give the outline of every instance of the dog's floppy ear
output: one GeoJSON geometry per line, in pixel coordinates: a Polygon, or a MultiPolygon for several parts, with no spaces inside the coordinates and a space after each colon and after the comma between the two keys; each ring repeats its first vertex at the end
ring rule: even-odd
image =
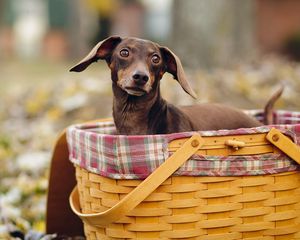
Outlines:
{"type": "Polygon", "coordinates": [[[164,61],[166,66],[166,72],[168,72],[172,74],[174,78],[175,79],[179,82],[181,86],[184,90],[186,92],[191,96],[194,98],[198,98],[196,94],[191,87],[190,84],[187,79],[185,74],[180,60],[171,50],[166,47],[160,47],[160,50],[163,56],[164,61]]]}
{"type": "Polygon", "coordinates": [[[89,54],[73,67],[69,70],[71,71],[80,72],[84,70],[92,63],[100,59],[103,59],[108,61],[114,48],[122,41],[121,37],[117,36],[112,36],[100,42],[91,50],[89,54]]]}

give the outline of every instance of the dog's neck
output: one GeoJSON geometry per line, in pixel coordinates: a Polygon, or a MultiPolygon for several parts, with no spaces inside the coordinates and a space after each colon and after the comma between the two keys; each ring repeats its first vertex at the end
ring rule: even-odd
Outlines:
{"type": "Polygon", "coordinates": [[[135,135],[154,133],[158,134],[163,133],[165,128],[167,116],[167,111],[168,107],[166,101],[162,99],[160,94],[159,85],[155,86],[157,89],[150,92],[150,93],[140,97],[129,95],[113,83],[113,91],[114,95],[113,102],[113,115],[118,134],[135,135]]]}

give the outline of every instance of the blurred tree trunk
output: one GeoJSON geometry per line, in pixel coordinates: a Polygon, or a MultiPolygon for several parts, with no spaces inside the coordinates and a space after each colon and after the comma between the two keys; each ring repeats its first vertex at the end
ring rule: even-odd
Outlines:
{"type": "Polygon", "coordinates": [[[173,48],[187,66],[194,68],[199,67],[204,67],[208,68],[230,64],[236,60],[252,58],[255,54],[255,28],[255,1],[247,0],[242,1],[238,0],[174,0],[173,5],[173,19],[172,40],[173,48]]]}
{"type": "Polygon", "coordinates": [[[69,17],[68,21],[69,21],[67,32],[69,37],[70,50],[70,54],[69,54],[71,58],[80,58],[90,51],[90,50],[93,45],[93,40],[94,32],[97,31],[97,18],[93,12],[92,14],[86,1],[78,0],[68,0],[69,12],[69,17]]]}
{"type": "Polygon", "coordinates": [[[86,46],[82,46],[83,42],[85,42],[86,41],[82,41],[82,30],[80,6],[81,1],[79,0],[75,0],[71,1],[68,1],[70,14],[70,20],[69,18],[70,23],[68,27],[68,31],[70,48],[70,54],[69,54],[72,58],[76,58],[84,54],[85,49],[86,51],[86,46]]]}

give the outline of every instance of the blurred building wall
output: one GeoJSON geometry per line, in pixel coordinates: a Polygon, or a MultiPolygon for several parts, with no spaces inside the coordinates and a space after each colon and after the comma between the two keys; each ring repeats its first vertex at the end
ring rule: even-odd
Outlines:
{"type": "Polygon", "coordinates": [[[58,60],[59,59],[65,59],[70,56],[76,56],[84,54],[89,48],[89,31],[94,25],[90,23],[94,16],[89,13],[86,4],[83,0],[28,0],[24,1],[14,0],[1,0],[0,17],[0,58],[4,58],[37,59],[41,58],[58,60]]]}
{"type": "Polygon", "coordinates": [[[19,57],[23,58],[34,57],[38,55],[41,50],[43,37],[46,31],[48,23],[47,20],[47,9],[45,1],[37,0],[19,1],[15,0],[7,1],[2,1],[1,15],[0,14],[3,25],[1,33],[1,39],[2,51],[3,55],[13,54],[19,57]]]}
{"type": "Polygon", "coordinates": [[[253,21],[255,17],[254,6],[254,1],[250,0],[213,0],[209,1],[205,0],[188,0],[184,1],[178,0],[174,0],[173,5],[173,24],[172,39],[174,48],[186,65],[193,67],[209,67],[223,65],[235,59],[249,59],[255,55],[255,25],[253,21]]]}
{"type": "MultiPolygon", "coordinates": [[[[82,57],[95,43],[112,34],[118,34],[124,36],[133,36],[151,39],[171,48],[178,54],[186,66],[206,68],[225,65],[240,60],[249,60],[263,53],[275,52],[282,54],[287,38],[293,38],[300,55],[300,0],[294,0],[200,0],[79,0],[0,0],[0,58],[8,57],[64,59],[71,57],[82,57]]],[[[293,44],[292,52],[297,52],[293,44]]]]}
{"type": "Polygon", "coordinates": [[[263,52],[282,52],[290,39],[296,35],[300,35],[300,0],[287,0],[283,1],[271,0],[257,0],[257,22],[256,20],[257,28],[257,35],[258,43],[260,47],[263,52]]]}
{"type": "Polygon", "coordinates": [[[286,55],[295,60],[300,61],[300,0],[286,0],[284,1],[276,0],[187,0],[183,1],[179,0],[173,0],[173,19],[171,39],[174,48],[186,65],[193,67],[200,67],[207,68],[226,65],[234,63],[238,61],[247,61],[265,54],[274,53],[280,55],[286,55]]]}

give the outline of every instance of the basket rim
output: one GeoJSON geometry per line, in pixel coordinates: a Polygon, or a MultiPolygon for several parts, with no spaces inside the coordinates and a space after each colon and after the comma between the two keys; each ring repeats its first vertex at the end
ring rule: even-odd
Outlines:
{"type": "MultiPolygon", "coordinates": [[[[152,172],[170,156],[168,146],[171,141],[183,138],[191,137],[195,132],[188,132],[154,135],[134,135],[130,136],[122,135],[114,135],[105,133],[97,132],[97,128],[102,128],[111,130],[113,126],[112,122],[99,122],[95,123],[81,124],[70,126],[67,130],[67,138],[71,162],[97,174],[116,179],[142,179],[148,176],[152,172]]],[[[297,170],[299,166],[283,154],[259,154],[248,156],[209,157],[193,158],[184,165],[176,174],[183,175],[194,176],[198,174],[204,176],[220,176],[255,175],[271,174],[286,171],[297,170]]],[[[300,124],[281,124],[275,125],[262,126],[254,128],[245,128],[233,130],[203,131],[199,131],[200,135],[206,137],[246,135],[268,133],[273,127],[279,130],[284,134],[289,136],[294,142],[299,145],[300,139],[300,124]]],[[[281,111],[277,111],[275,116],[280,120],[280,117],[297,118],[300,123],[300,112],[281,111]]],[[[252,111],[252,114],[260,114],[261,111],[252,111]]]]}
{"type": "MultiPolygon", "coordinates": [[[[115,128],[114,123],[112,119],[108,121],[106,120],[104,121],[100,120],[96,122],[90,123],[85,123],[75,124],[68,127],[66,131],[76,131],[93,134],[97,132],[97,135],[109,135],[113,137],[132,138],[143,138],[147,137],[152,136],[164,137],[171,141],[178,138],[183,138],[191,136],[191,134],[197,132],[201,134],[201,136],[217,136],[234,135],[247,134],[264,133],[269,131],[273,127],[280,129],[283,133],[288,135],[293,138],[296,143],[298,143],[293,134],[289,133],[290,128],[294,130],[295,127],[300,127],[300,111],[277,110],[273,112],[276,123],[269,125],[263,125],[258,127],[250,128],[242,128],[230,130],[224,129],[218,130],[196,131],[191,131],[176,133],[166,134],[144,135],[119,135],[114,134],[115,128]],[[99,129],[104,130],[99,132],[99,129]]],[[[255,117],[259,120],[263,120],[262,119],[263,110],[257,109],[251,110],[244,110],[244,112],[250,115],[255,117]]]]}

